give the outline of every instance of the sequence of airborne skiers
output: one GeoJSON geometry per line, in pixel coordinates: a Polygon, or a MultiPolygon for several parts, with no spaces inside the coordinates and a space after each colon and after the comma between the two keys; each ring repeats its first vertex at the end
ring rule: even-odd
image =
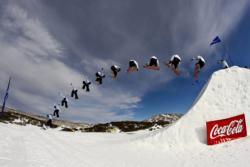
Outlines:
{"type": "MultiPolygon", "coordinates": [[[[60,93],[62,97],[60,104],[55,104],[54,106],[54,110],[53,114],[47,114],[48,120],[47,124],[50,126],[52,125],[52,121],[53,117],[55,117],[59,118],[61,110],[59,106],[66,108],[65,109],[69,108],[69,102],[68,98],[64,95],[60,93]]],[[[180,56],[178,55],[173,55],[169,60],[168,62],[164,62],[165,65],[177,76],[179,76],[183,74],[179,69],[180,63],[182,60],[180,56]]],[[[198,81],[200,72],[204,67],[206,63],[205,59],[201,56],[200,55],[195,57],[194,57],[190,60],[195,62],[193,73],[193,77],[194,81],[198,81]]],[[[159,60],[156,56],[152,56],[149,61],[150,62],[146,63],[143,67],[146,69],[151,70],[156,70],[156,71],[160,70],[159,60]]],[[[95,73],[95,80],[98,85],[102,85],[105,77],[106,78],[103,67],[101,70],[95,73]]],[[[126,73],[130,73],[139,71],[139,65],[137,61],[135,60],[130,60],[129,62],[129,66],[126,73]]],[[[121,69],[118,65],[111,65],[110,69],[112,73],[111,79],[116,79],[121,69]]],[[[219,44],[217,43],[222,43],[223,50],[227,52],[226,50],[227,50],[225,46],[219,36],[217,36],[211,41],[210,46],[215,45],[219,44]]],[[[74,87],[72,83],[71,84],[72,90],[70,95],[72,99],[78,100],[79,98],[78,93],[78,89],[74,87]]],[[[90,92],[90,86],[92,83],[88,80],[84,80],[82,83],[82,89],[86,91],[86,92],[90,92]]],[[[226,59],[227,56],[229,58],[227,53],[226,53],[224,58],[223,58],[217,62],[217,63],[221,64],[223,69],[229,68],[229,66],[225,59],[226,59]]],[[[213,48],[216,50],[219,48],[213,48]]]]}
{"type": "MultiPolygon", "coordinates": [[[[65,109],[69,108],[69,101],[67,97],[61,93],[60,94],[62,98],[62,99],[60,104],[55,104],[54,106],[54,110],[53,114],[51,114],[47,115],[48,119],[47,125],[50,126],[52,125],[52,118],[54,117],[59,118],[61,110],[59,106],[64,107],[65,109]]],[[[181,71],[179,70],[179,66],[182,60],[180,56],[178,55],[173,55],[170,59],[169,61],[164,63],[176,76],[180,76],[181,75],[181,71]]],[[[193,76],[194,80],[198,80],[198,77],[200,72],[207,62],[205,60],[201,55],[194,57],[190,60],[195,62],[193,76]]],[[[148,63],[143,66],[145,69],[152,70],[160,70],[160,67],[158,58],[154,56],[152,56],[149,61],[148,63]]],[[[129,62],[129,66],[127,70],[127,74],[128,73],[139,71],[139,65],[137,61],[135,60],[130,60],[129,62]]],[[[96,72],[95,76],[96,78],[95,80],[98,85],[102,85],[104,79],[105,77],[104,71],[103,67],[100,71],[96,72]]],[[[110,69],[112,73],[111,79],[116,79],[121,69],[118,65],[111,65],[110,69]]],[[[70,94],[71,98],[78,100],[79,98],[78,93],[78,89],[74,87],[72,83],[71,84],[72,90],[70,94]]],[[[88,80],[84,80],[82,83],[82,89],[87,92],[90,92],[90,88],[91,82],[88,80]]],[[[222,59],[217,62],[220,63],[224,69],[229,67],[228,62],[227,64],[226,60],[222,59]]]]}

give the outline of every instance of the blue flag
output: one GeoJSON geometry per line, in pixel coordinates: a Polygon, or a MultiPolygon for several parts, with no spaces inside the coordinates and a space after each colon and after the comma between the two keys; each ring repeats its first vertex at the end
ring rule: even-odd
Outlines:
{"type": "Polygon", "coordinates": [[[7,87],[6,92],[3,103],[2,108],[2,112],[4,112],[5,106],[9,93],[10,84],[11,78],[9,78],[8,86],[7,87]]]}
{"type": "Polygon", "coordinates": [[[221,42],[221,38],[220,40],[219,36],[216,36],[210,44],[210,46],[215,44],[221,42]]]}

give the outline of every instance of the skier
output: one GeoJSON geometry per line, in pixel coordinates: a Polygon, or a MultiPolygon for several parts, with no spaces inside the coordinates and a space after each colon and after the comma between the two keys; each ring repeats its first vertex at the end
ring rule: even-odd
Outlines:
{"type": "Polygon", "coordinates": [[[129,61],[129,66],[127,70],[128,73],[132,72],[137,71],[139,70],[139,66],[137,62],[138,61],[132,60],[129,61]]]}
{"type": "Polygon", "coordinates": [[[82,82],[84,83],[83,84],[82,89],[84,90],[86,87],[86,92],[89,92],[90,90],[89,86],[91,85],[91,82],[87,80],[82,82]]]}
{"type": "MultiPolygon", "coordinates": [[[[49,114],[48,113],[47,118],[46,126],[52,127],[52,120],[53,118],[51,114],[49,114]]],[[[46,129],[45,126],[44,129],[46,129]]]]}
{"type": "Polygon", "coordinates": [[[79,99],[78,94],[78,90],[74,87],[72,83],[70,84],[72,88],[71,95],[72,98],[79,99]]]}
{"type": "Polygon", "coordinates": [[[198,80],[198,76],[200,71],[205,65],[205,61],[203,57],[199,55],[198,56],[191,59],[193,62],[193,60],[197,60],[195,65],[194,72],[193,76],[195,80],[198,80]]]}
{"type": "Polygon", "coordinates": [[[120,67],[116,65],[112,65],[111,68],[112,74],[112,78],[115,79],[116,79],[118,72],[122,71],[121,70],[121,68],[120,67]]]}
{"type": "Polygon", "coordinates": [[[219,62],[222,66],[223,69],[225,69],[229,68],[229,66],[227,62],[226,61],[226,60],[221,59],[219,62]]]}
{"type": "Polygon", "coordinates": [[[181,61],[181,59],[179,55],[173,55],[168,63],[165,63],[167,67],[168,66],[176,75],[179,75],[180,74],[178,68],[179,65],[181,61]]]}
{"type": "Polygon", "coordinates": [[[66,96],[62,96],[63,98],[61,102],[61,106],[65,106],[63,107],[68,108],[68,100],[66,96]]]}
{"type": "Polygon", "coordinates": [[[58,119],[59,117],[60,108],[56,105],[54,105],[54,111],[53,116],[56,116],[58,119]]]}
{"type": "MultiPolygon", "coordinates": [[[[103,82],[103,78],[105,78],[105,77],[104,73],[100,71],[99,70],[96,74],[96,81],[100,86],[103,82]]],[[[103,71],[103,69],[101,70],[103,71]]]]}
{"type": "Polygon", "coordinates": [[[148,62],[145,66],[144,64],[144,68],[154,70],[160,70],[159,63],[159,59],[158,61],[157,57],[153,56],[150,58],[149,64],[148,62]]]}

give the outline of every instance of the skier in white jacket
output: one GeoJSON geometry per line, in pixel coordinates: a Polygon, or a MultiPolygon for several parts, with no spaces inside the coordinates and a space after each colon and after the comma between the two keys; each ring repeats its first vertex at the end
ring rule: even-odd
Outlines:
{"type": "Polygon", "coordinates": [[[48,113],[47,118],[46,126],[45,126],[44,125],[44,129],[48,129],[46,127],[47,126],[52,127],[52,123],[53,117],[50,113],[49,115],[48,113]]]}
{"type": "Polygon", "coordinates": [[[60,110],[59,106],[55,104],[54,107],[54,108],[53,116],[57,116],[55,117],[59,118],[59,114],[60,110]]]}
{"type": "Polygon", "coordinates": [[[198,77],[199,73],[203,67],[204,67],[206,62],[205,61],[205,60],[202,56],[198,55],[198,56],[191,59],[192,60],[196,60],[194,71],[194,72],[193,76],[195,80],[198,80],[198,77]]]}
{"type": "Polygon", "coordinates": [[[227,62],[225,62],[227,61],[223,59],[218,62],[222,65],[223,70],[224,69],[230,68],[229,67],[229,66],[227,62]]]}

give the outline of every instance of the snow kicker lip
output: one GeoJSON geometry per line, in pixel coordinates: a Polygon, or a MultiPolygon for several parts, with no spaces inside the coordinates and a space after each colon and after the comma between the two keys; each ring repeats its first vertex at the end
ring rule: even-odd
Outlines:
{"type": "MultiPolygon", "coordinates": [[[[247,69],[234,66],[230,68],[217,71],[213,73],[209,80],[204,86],[196,99],[191,107],[186,114],[181,117],[177,122],[165,128],[153,133],[149,135],[145,135],[141,141],[139,139],[140,144],[145,143],[146,145],[151,144],[155,146],[171,148],[173,146],[179,146],[183,147],[186,145],[207,145],[206,122],[213,120],[218,120],[223,119],[244,113],[246,120],[250,120],[250,112],[247,112],[250,108],[249,102],[250,98],[250,71],[247,69]]],[[[246,122],[248,132],[250,129],[250,121],[246,122]]]]}

